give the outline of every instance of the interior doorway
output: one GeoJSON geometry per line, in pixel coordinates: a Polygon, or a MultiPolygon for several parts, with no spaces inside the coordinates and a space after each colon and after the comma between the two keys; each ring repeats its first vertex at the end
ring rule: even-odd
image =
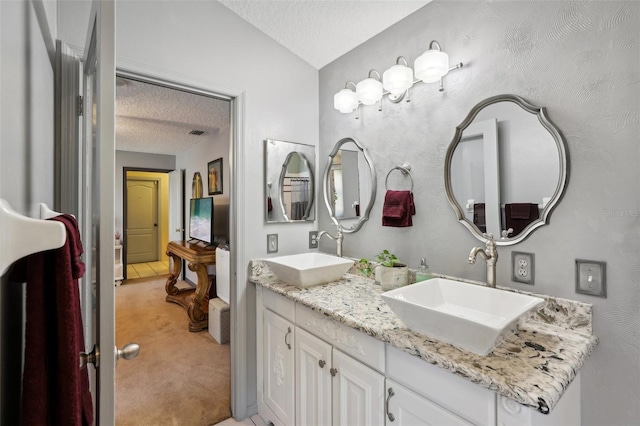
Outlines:
{"type": "MultiPolygon", "coordinates": [[[[231,99],[193,88],[128,73],[120,73],[117,77],[116,102],[116,177],[122,176],[121,210],[116,198],[116,229],[122,228],[128,272],[132,271],[131,265],[170,261],[165,252],[168,242],[188,233],[188,205],[193,193],[184,186],[196,172],[205,177],[202,197],[211,197],[214,201],[213,223],[214,241],[217,246],[228,248],[230,243],[231,157],[231,99]],[[224,187],[214,194],[208,191],[208,164],[221,159],[224,187]],[[163,179],[167,178],[167,186],[173,188],[169,174],[172,170],[180,173],[182,181],[180,195],[163,189],[163,179]],[[182,224],[177,226],[169,217],[176,210],[182,210],[182,224]],[[153,261],[153,238],[157,238],[157,261],[153,261]],[[157,228],[158,236],[154,236],[152,228],[157,228]],[[163,197],[168,201],[165,207],[161,201],[163,197]],[[145,204],[140,209],[135,203],[145,204]]],[[[164,276],[131,279],[129,273],[122,286],[116,288],[116,343],[126,340],[139,342],[142,350],[136,359],[118,366],[116,373],[116,420],[117,424],[156,423],[171,418],[175,424],[212,424],[231,415],[231,389],[230,342],[219,343],[207,330],[195,333],[188,331],[188,316],[181,306],[165,302],[168,270],[164,276]],[[176,394],[182,395],[179,408],[174,402],[176,394]],[[166,383],[172,383],[171,389],[167,389],[166,383]]],[[[197,279],[188,268],[182,267],[184,275],[181,286],[194,285],[197,279]]],[[[216,273],[214,269],[209,271],[212,276],[216,273]]]]}

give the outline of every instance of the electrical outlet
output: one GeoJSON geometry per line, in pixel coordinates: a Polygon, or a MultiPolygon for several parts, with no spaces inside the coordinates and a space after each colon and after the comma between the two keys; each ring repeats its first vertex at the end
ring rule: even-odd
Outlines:
{"type": "Polygon", "coordinates": [[[310,231],[309,234],[309,241],[308,239],[309,244],[308,245],[310,249],[319,248],[318,231],[310,231]]]}
{"type": "Polygon", "coordinates": [[[606,298],[606,262],[576,259],[576,292],[579,293],[606,298]]]}
{"type": "Polygon", "coordinates": [[[512,252],[512,281],[533,285],[534,284],[535,256],[533,253],[517,252],[512,252]]]}
{"type": "Polygon", "coordinates": [[[278,234],[268,234],[267,237],[267,253],[274,253],[278,252],[278,234]]]}

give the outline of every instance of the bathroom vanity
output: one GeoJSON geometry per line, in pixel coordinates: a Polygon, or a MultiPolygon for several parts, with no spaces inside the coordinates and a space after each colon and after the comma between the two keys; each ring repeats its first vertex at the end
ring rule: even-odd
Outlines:
{"type": "Polygon", "coordinates": [[[545,297],[545,304],[536,315],[519,326],[518,331],[484,357],[408,330],[380,297],[383,290],[370,279],[357,275],[355,269],[336,282],[303,289],[288,284],[276,278],[262,261],[253,261],[250,280],[256,285],[257,294],[258,400],[259,413],[265,421],[278,425],[308,424],[329,425],[380,424],[497,425],[561,425],[580,424],[580,368],[598,342],[591,330],[591,306],[567,300],[545,297]]]}

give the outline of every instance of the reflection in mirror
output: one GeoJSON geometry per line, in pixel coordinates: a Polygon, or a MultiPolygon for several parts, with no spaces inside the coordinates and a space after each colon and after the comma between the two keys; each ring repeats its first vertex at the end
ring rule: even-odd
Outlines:
{"type": "Polygon", "coordinates": [[[308,221],[315,221],[315,209],[314,205],[315,189],[314,175],[315,153],[315,146],[291,142],[267,139],[265,145],[265,217],[267,223],[274,223],[308,221]]]}
{"type": "Polygon", "coordinates": [[[330,193],[334,194],[331,198],[333,205],[333,210],[337,219],[356,218],[360,216],[360,188],[359,167],[358,163],[359,157],[359,152],[354,144],[345,144],[337,153],[332,162],[329,179],[330,193]],[[354,145],[348,147],[345,145],[354,145]]]}
{"type": "Polygon", "coordinates": [[[367,150],[352,138],[346,138],[339,141],[330,153],[324,177],[324,191],[325,203],[333,222],[347,233],[356,232],[368,218],[369,213],[375,200],[376,177],[372,162],[367,150]]]}
{"type": "Polygon", "coordinates": [[[302,220],[306,220],[312,210],[314,189],[312,168],[304,154],[295,151],[289,153],[282,167],[281,174],[279,180],[279,205],[285,219],[291,221],[302,220]]]}
{"type": "Polygon", "coordinates": [[[537,107],[514,95],[502,95],[486,99],[473,108],[463,123],[456,128],[456,134],[447,152],[445,173],[447,196],[459,219],[478,239],[485,241],[484,233],[493,234],[498,245],[510,245],[521,241],[535,229],[545,224],[552,208],[559,201],[565,186],[567,173],[565,144],[560,132],[547,117],[544,108],[537,107]]]}

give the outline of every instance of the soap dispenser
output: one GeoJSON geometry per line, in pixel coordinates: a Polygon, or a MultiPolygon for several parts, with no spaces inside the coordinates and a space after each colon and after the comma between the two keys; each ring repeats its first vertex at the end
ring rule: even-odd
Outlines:
{"type": "Polygon", "coordinates": [[[426,258],[422,258],[419,265],[418,269],[416,273],[416,282],[419,282],[427,280],[433,278],[433,277],[426,262],[426,258]]]}

